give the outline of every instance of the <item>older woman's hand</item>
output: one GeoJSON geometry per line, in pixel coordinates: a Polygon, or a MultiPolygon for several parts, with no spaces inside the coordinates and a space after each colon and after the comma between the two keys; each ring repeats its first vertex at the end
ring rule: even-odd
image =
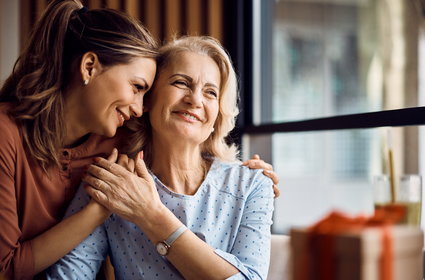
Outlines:
{"type": "Polygon", "coordinates": [[[273,171],[273,167],[271,164],[267,163],[260,159],[260,157],[258,154],[254,154],[252,158],[243,162],[242,165],[246,166],[252,169],[264,169],[263,174],[273,180],[273,187],[275,198],[279,197],[280,193],[280,190],[278,186],[279,180],[279,178],[277,174],[273,171]]]}
{"type": "MultiPolygon", "coordinates": [[[[105,207],[94,199],[91,199],[89,203],[90,204],[96,205],[96,207],[100,207],[99,208],[104,215],[105,219],[111,215],[111,212],[105,207]]],[[[114,148],[111,153],[108,157],[107,160],[114,163],[118,161],[119,162],[123,162],[123,161],[120,157],[120,161],[119,158],[118,150],[115,148],[114,148]]],[[[134,161],[133,163],[133,170],[134,168],[134,161]]]]}
{"type": "Polygon", "coordinates": [[[143,218],[148,218],[152,210],[158,209],[163,206],[156,189],[155,184],[142,159],[142,153],[139,154],[135,161],[122,154],[119,158],[119,164],[111,162],[102,158],[95,158],[95,164],[90,165],[87,171],[87,175],[82,180],[88,184],[86,188],[87,193],[94,199],[111,211],[134,223],[139,222],[143,222],[143,218]]]}

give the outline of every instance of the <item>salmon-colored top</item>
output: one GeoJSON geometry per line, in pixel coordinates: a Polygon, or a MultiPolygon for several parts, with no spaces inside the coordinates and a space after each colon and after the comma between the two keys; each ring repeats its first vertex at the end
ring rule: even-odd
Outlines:
{"type": "Polygon", "coordinates": [[[32,279],[34,275],[34,264],[31,240],[61,221],[63,214],[78,188],[85,166],[91,163],[93,157],[109,155],[115,143],[116,139],[109,139],[93,134],[82,144],[77,147],[69,149],[62,149],[60,159],[61,167],[54,166],[48,169],[48,175],[44,172],[38,163],[28,154],[24,148],[22,135],[19,127],[14,120],[9,117],[7,113],[10,105],[0,102],[0,271],[5,274],[7,279],[32,279]]]}

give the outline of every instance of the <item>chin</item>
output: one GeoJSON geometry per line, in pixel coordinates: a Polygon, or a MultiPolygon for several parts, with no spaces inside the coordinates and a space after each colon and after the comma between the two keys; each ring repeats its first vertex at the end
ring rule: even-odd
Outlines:
{"type": "Polygon", "coordinates": [[[108,129],[104,131],[103,136],[110,138],[115,136],[117,129],[118,128],[110,128],[112,129],[108,129]]]}

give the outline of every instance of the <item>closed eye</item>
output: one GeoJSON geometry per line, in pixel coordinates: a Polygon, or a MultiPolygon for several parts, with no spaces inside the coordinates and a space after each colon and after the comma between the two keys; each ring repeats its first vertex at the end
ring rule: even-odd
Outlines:
{"type": "Polygon", "coordinates": [[[182,80],[177,80],[172,83],[172,84],[177,86],[180,87],[188,87],[189,85],[186,81],[182,80]]]}
{"type": "Polygon", "coordinates": [[[217,98],[218,94],[213,90],[207,90],[206,93],[216,98],[217,98]]]}
{"type": "Polygon", "coordinates": [[[148,90],[148,87],[146,85],[134,84],[133,85],[137,92],[144,92],[148,90]]]}

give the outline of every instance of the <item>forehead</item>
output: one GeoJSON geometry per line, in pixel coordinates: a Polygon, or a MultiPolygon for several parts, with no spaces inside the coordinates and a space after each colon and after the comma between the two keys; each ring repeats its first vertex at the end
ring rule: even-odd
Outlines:
{"type": "Polygon", "coordinates": [[[190,52],[184,52],[171,56],[168,62],[162,72],[166,75],[172,75],[178,73],[185,74],[195,79],[201,78],[208,82],[214,82],[218,87],[220,83],[220,71],[218,66],[214,60],[210,57],[206,55],[190,52]]]}

